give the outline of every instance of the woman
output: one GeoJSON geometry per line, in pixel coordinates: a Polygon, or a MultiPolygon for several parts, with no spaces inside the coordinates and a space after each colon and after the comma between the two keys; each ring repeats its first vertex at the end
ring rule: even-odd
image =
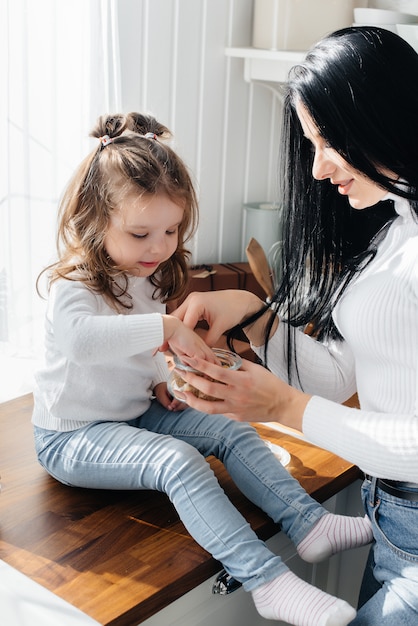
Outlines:
{"type": "Polygon", "coordinates": [[[207,342],[212,345],[226,329],[243,326],[254,350],[271,370],[248,362],[240,372],[228,372],[197,358],[184,360],[215,379],[214,383],[189,373],[186,380],[220,401],[210,403],[186,393],[183,399],[200,411],[225,413],[238,420],[277,421],[302,431],[309,440],[357,464],[366,474],[362,492],[365,509],[373,524],[374,541],[361,590],[358,613],[352,624],[390,626],[396,623],[409,626],[418,623],[418,159],[418,54],[403,40],[391,32],[373,27],[344,28],[321,41],[308,54],[305,61],[291,70],[284,109],[281,181],[285,223],[281,282],[271,303],[265,304],[248,292],[226,291],[215,294],[191,294],[175,314],[192,328],[200,318],[209,322],[207,342]],[[357,235],[355,226],[361,213],[367,222],[371,214],[375,220],[372,236],[357,235]],[[340,405],[357,390],[361,410],[340,405]],[[309,322],[310,334],[303,332],[309,322]]]}

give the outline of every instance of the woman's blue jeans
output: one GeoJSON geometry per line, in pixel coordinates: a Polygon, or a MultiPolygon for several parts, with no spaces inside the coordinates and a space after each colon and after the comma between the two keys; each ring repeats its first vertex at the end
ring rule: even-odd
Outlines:
{"type": "Polygon", "coordinates": [[[58,432],[45,430],[35,427],[35,443],[39,461],[52,476],[62,483],[85,488],[127,490],[156,490],[167,494],[187,529],[197,542],[223,564],[229,574],[241,582],[247,591],[251,590],[287,571],[287,566],[260,541],[247,522],[227,498],[205,458],[213,455],[222,461],[233,480],[244,495],[269,515],[297,545],[327,511],[305,492],[297,481],[287,472],[249,424],[235,422],[222,415],[206,415],[189,408],[181,412],[169,412],[154,400],[146,414],[127,422],[106,422],[100,421],[71,432],[58,432]]]}
{"type": "Polygon", "coordinates": [[[359,610],[356,618],[351,622],[349,626],[418,626],[418,502],[406,500],[388,494],[376,487],[376,479],[363,481],[362,495],[365,508],[372,522],[375,542],[372,546],[364,577],[360,594],[359,610]]]}

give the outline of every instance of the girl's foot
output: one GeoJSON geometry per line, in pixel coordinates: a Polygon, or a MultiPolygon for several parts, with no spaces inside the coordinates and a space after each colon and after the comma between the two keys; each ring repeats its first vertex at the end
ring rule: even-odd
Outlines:
{"type": "Polygon", "coordinates": [[[289,571],[271,581],[264,584],[251,592],[257,610],[263,618],[269,619],[282,620],[294,626],[346,626],[356,617],[356,611],[347,603],[328,594],[305,582],[289,571]]]}
{"type": "Polygon", "coordinates": [[[321,518],[309,533],[297,546],[297,551],[300,557],[306,561],[311,563],[315,563],[323,560],[338,552],[349,549],[369,544],[373,538],[372,527],[368,517],[353,517],[330,514],[327,514],[321,518]]]}

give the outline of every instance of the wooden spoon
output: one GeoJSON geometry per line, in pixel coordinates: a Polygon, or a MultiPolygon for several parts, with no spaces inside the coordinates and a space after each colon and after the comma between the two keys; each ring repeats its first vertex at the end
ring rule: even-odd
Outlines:
{"type": "Polygon", "coordinates": [[[257,281],[265,292],[268,298],[272,297],[274,293],[274,287],[268,262],[266,255],[262,247],[255,238],[251,238],[246,248],[246,252],[250,267],[257,281]]]}

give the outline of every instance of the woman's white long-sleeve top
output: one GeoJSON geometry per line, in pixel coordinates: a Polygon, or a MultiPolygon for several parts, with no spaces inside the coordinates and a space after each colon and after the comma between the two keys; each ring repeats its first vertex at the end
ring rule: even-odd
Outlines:
{"type": "Polygon", "coordinates": [[[82,282],[62,279],[53,284],[47,308],[45,328],[45,366],[37,372],[34,399],[33,423],[42,428],[60,431],[70,431],[97,420],[110,420],[125,421],[139,416],[148,409],[153,389],[157,383],[167,380],[168,370],[164,356],[160,353],[153,355],[157,347],[163,343],[163,315],[166,306],[158,300],[151,299],[154,288],[148,279],[131,277],[129,286],[132,308],[121,314],[117,314],[101,295],[93,293],[82,282]]]}
{"type": "MultiPolygon", "coordinates": [[[[418,222],[407,201],[389,194],[385,197],[395,200],[397,216],[379,246],[376,256],[350,284],[334,310],[333,318],[344,340],[323,345],[300,331],[295,332],[298,369],[303,390],[313,395],[304,413],[303,432],[309,441],[331,451],[357,465],[367,474],[389,479],[418,483],[418,222]],[[357,390],[361,409],[349,408],[340,404],[351,396],[357,390]]],[[[285,351],[287,327],[280,322],[278,329],[269,343],[268,354],[268,367],[282,379],[287,380],[285,351]]],[[[264,348],[253,348],[262,358],[264,348]]]]}

